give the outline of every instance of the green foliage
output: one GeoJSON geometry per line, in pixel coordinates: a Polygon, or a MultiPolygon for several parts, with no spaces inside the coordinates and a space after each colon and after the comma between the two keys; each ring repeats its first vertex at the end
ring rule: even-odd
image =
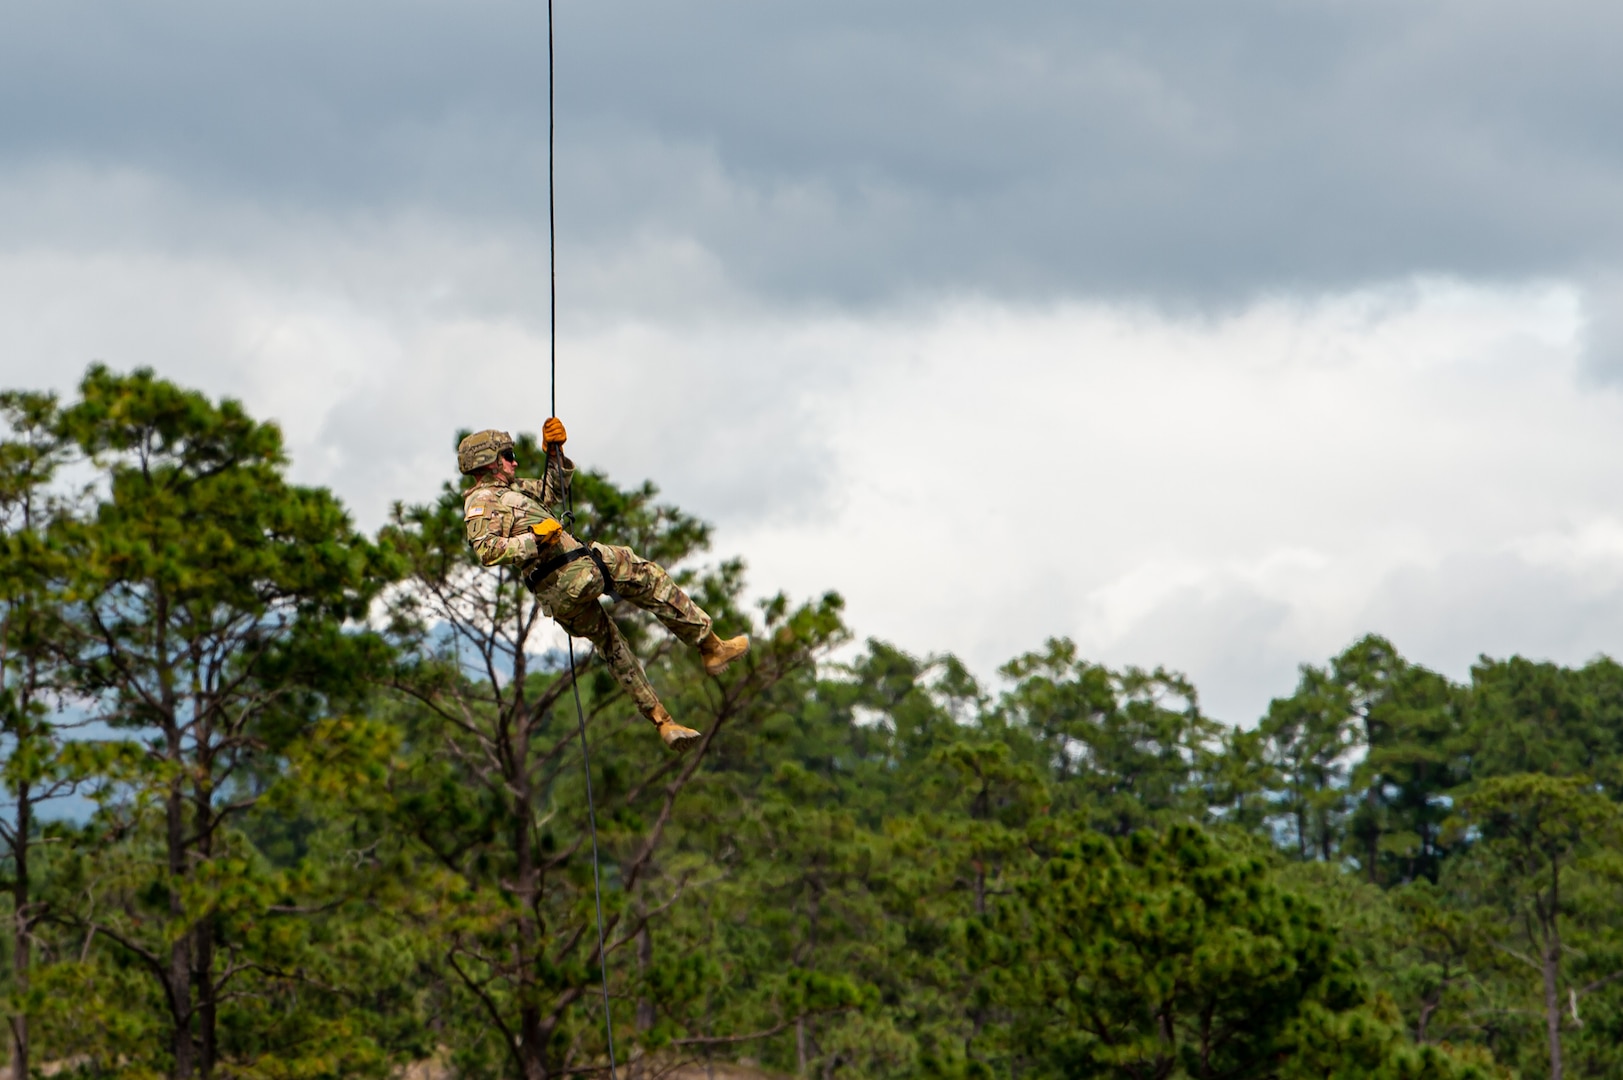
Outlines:
{"type": "MultiPolygon", "coordinates": [[[[839,595],[747,603],[741,562],[702,563],[710,528],[640,487],[583,470],[575,485],[576,534],[632,547],[669,568],[727,633],[750,632],[753,652],[718,680],[636,608],[610,607],[673,714],[705,735],[691,756],[672,758],[584,648],[569,653],[513,571],[482,567],[465,542],[460,479],[423,505],[397,505],[376,539],[359,535],[331,493],[291,484],[277,427],[144,371],[121,375],[93,366],[71,402],[24,391],[0,395],[0,914],[8,928],[4,999],[16,1075],[308,1078],[419,1075],[549,1078],[602,1071],[609,1060],[599,979],[606,962],[618,1060],[640,1079],[689,1063],[748,1063],[773,1073],[846,1078],[1324,1078],[1611,1077],[1623,1070],[1623,860],[1617,803],[1623,767],[1623,668],[1483,659],[1460,686],[1370,635],[1301,677],[1255,726],[1229,727],[1203,715],[1194,686],[1172,671],[1104,668],[1060,638],[1017,656],[985,687],[953,656],[915,656],[882,641],[851,649],[839,595]],[[590,749],[605,932],[599,952],[581,729],[590,749]],[[82,801],[67,820],[45,809],[70,793],[82,801]]],[[[542,455],[524,434],[517,453],[533,472],[542,455]]]]}
{"type": "Polygon", "coordinates": [[[184,1076],[273,1052],[289,1063],[324,1061],[322,1016],[305,1001],[302,1020],[285,1024],[276,1001],[313,993],[311,923],[290,916],[301,882],[267,865],[241,826],[273,776],[326,709],[355,697],[359,635],[343,624],[365,613],[387,569],[330,493],[288,484],[278,430],[252,420],[234,401],[216,403],[141,371],[124,377],[93,366],[70,406],[32,400],[11,422],[23,439],[42,426],[93,480],[86,498],[59,497],[18,557],[44,569],[34,580],[50,616],[48,658],[57,665],[56,691],[99,723],[128,733],[134,744],[105,741],[99,757],[79,747],[59,760],[106,778],[95,815],[52,882],[50,918],[86,942],[77,969],[96,984],[89,947],[103,942],[115,969],[154,980],[147,994],[125,999],[138,1017],[106,1025],[110,1044],[80,1049],[88,1057],[184,1076]],[[164,1036],[123,1043],[121,1034],[157,1026],[164,1036]],[[161,1022],[146,1012],[154,1001],[161,1004],[161,1022]]]}
{"type": "Polygon", "coordinates": [[[1036,740],[1056,781],[1057,808],[1083,811],[1097,828],[1121,836],[1141,827],[1201,816],[1205,808],[1205,789],[1219,743],[1220,727],[1200,713],[1194,688],[1180,676],[1159,669],[1148,673],[1133,668],[1119,674],[1079,659],[1073,642],[1051,639],[1043,653],[1029,653],[1005,665],[1001,674],[1018,681],[999,706],[1007,728],[1036,740]]]}
{"type": "Polygon", "coordinates": [[[1089,832],[1065,841],[1018,890],[1019,901],[1005,905],[989,931],[969,934],[969,943],[998,974],[991,993],[1008,1008],[1010,1046],[1024,1076],[1230,1077],[1279,1075],[1463,1076],[1471,1073],[1441,1052],[1416,1055],[1367,1004],[1367,992],[1320,906],[1279,885],[1262,854],[1227,848],[1198,827],[1185,825],[1113,840],[1089,832]]]}

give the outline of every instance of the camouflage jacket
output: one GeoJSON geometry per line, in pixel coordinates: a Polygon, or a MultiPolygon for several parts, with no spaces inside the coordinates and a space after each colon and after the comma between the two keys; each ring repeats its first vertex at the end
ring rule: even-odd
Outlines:
{"type": "Polygon", "coordinates": [[[562,529],[548,542],[539,545],[531,526],[555,517],[549,508],[564,500],[569,490],[574,471],[573,463],[561,454],[550,460],[543,479],[515,478],[510,484],[491,473],[481,478],[464,493],[465,525],[468,538],[480,560],[486,566],[503,565],[524,566],[539,555],[572,550],[583,545],[562,529]]]}

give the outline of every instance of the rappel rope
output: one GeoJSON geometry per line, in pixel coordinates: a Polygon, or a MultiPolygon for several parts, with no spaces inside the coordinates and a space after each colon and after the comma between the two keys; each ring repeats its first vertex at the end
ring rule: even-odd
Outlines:
{"type": "MultiPolygon", "coordinates": [[[[605,1027],[612,1080],[617,1077],[606,955],[599,852],[587,733],[577,676],[572,636],[566,632],[571,687],[576,709],[584,769],[592,852],[592,860],[597,933],[605,1027]]],[[[553,0],[548,0],[548,202],[549,206],[550,340],[551,416],[557,417],[556,211],[554,170],[555,145],[554,38],[553,0]]],[[[543,479],[551,463],[549,452],[543,462],[543,479]]],[[[572,489],[569,496],[568,518],[572,519],[572,489]]],[[[604,581],[605,590],[613,590],[612,582],[604,581]]]]}

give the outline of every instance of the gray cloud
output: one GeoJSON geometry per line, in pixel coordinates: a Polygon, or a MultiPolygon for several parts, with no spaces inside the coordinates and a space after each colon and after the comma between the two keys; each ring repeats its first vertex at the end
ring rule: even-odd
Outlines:
{"type": "Polygon", "coordinates": [[[1163,665],[1192,675],[1203,711],[1227,722],[1249,725],[1261,715],[1265,694],[1288,694],[1303,654],[1313,654],[1288,638],[1292,613],[1288,605],[1235,582],[1225,582],[1215,589],[1183,588],[1170,594],[1101,654],[1111,663],[1151,668],[1163,665]]]}
{"type": "MultiPolygon", "coordinates": [[[[654,476],[677,504],[719,523],[718,554],[747,554],[763,590],[846,591],[854,625],[917,650],[956,648],[984,671],[1049,634],[1069,633],[1100,659],[1185,667],[1219,716],[1249,719],[1293,672],[1372,628],[1455,674],[1482,648],[1580,658],[1616,639],[1618,396],[1592,384],[1623,377],[1622,148],[1612,136],[1623,8],[1578,0],[1258,0],[1125,3],[721,0],[560,2],[560,404],[580,460],[628,481],[654,476]],[[1573,328],[1581,322],[1588,385],[1575,381],[1573,328]],[[965,454],[971,432],[994,452],[965,454]]],[[[7,385],[69,387],[90,359],[151,367],[283,422],[300,480],[333,485],[370,527],[393,499],[428,499],[450,472],[450,432],[463,425],[535,429],[548,410],[544,4],[503,0],[57,2],[8,5],[0,45],[0,374],[7,385]]]]}
{"type": "Polygon", "coordinates": [[[1594,383],[1623,383],[1623,275],[1616,273],[1589,274],[1585,279],[1582,297],[1582,320],[1579,329],[1579,344],[1582,354],[1584,375],[1594,383]]]}
{"type": "Polygon", "coordinates": [[[1364,624],[1389,636],[1401,651],[1458,679],[1467,679],[1470,666],[1482,656],[1503,657],[1514,654],[1578,665],[1605,653],[1616,654],[1618,641],[1623,639],[1623,590],[1618,561],[1572,565],[1540,563],[1507,551],[1459,553],[1433,566],[1416,566],[1393,573],[1370,597],[1364,624]]]}
{"type": "MultiPolygon", "coordinates": [[[[1623,149],[1609,135],[1623,80],[1610,46],[1623,30],[1623,9],[1601,2],[1263,0],[1090,5],[1044,0],[986,6],[953,0],[794,4],[756,0],[560,4],[560,196],[566,254],[634,250],[651,239],[691,243],[768,301],[858,303],[946,291],[1154,296],[1167,301],[1341,285],[1426,271],[1513,278],[1623,262],[1616,206],[1623,189],[1623,149]]],[[[138,169],[227,202],[246,197],[266,211],[353,219],[416,206],[536,245],[544,235],[545,7],[506,0],[112,4],[67,1],[16,11],[0,44],[0,169],[57,164],[138,169]]]]}
{"type": "Polygon", "coordinates": [[[1206,711],[1227,721],[1249,725],[1265,711],[1268,698],[1289,694],[1300,662],[1321,663],[1367,632],[1388,636],[1405,656],[1463,682],[1480,656],[1503,657],[1516,654],[1575,666],[1616,649],[1623,636],[1623,591],[1615,559],[1600,565],[1545,565],[1508,551],[1454,551],[1432,564],[1395,567],[1373,586],[1361,610],[1342,612],[1335,625],[1307,635],[1299,624],[1303,611],[1234,580],[1172,592],[1100,653],[1112,663],[1165,664],[1192,675],[1206,711]]]}

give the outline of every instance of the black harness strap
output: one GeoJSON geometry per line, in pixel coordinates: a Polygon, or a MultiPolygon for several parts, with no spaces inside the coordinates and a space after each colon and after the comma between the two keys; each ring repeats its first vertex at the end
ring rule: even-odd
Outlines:
{"type": "Polygon", "coordinates": [[[554,556],[530,567],[523,572],[524,584],[532,593],[536,592],[546,578],[566,565],[581,558],[591,557],[593,553],[589,545],[554,556]]]}
{"type": "Polygon", "coordinates": [[[599,571],[603,584],[602,593],[617,602],[621,599],[614,586],[614,580],[604,560],[592,544],[586,543],[579,548],[555,556],[535,565],[522,574],[526,587],[534,594],[546,578],[570,563],[582,558],[589,558],[599,571]]]}
{"type": "Polygon", "coordinates": [[[615,588],[614,580],[606,564],[594,544],[589,543],[584,547],[589,557],[600,572],[603,583],[603,593],[617,603],[622,599],[615,588]]]}

